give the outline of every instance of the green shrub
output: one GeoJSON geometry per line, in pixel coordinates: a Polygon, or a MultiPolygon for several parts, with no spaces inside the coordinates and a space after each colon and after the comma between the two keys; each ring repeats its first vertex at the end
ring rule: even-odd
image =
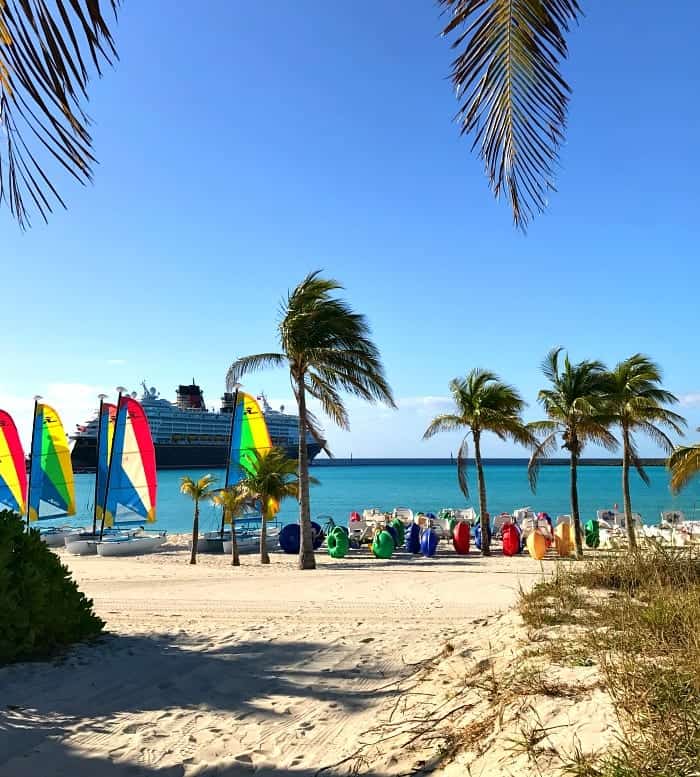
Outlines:
{"type": "Polygon", "coordinates": [[[22,519],[11,511],[0,511],[0,664],[48,656],[61,647],[96,636],[103,630],[104,622],[94,614],[91,601],[80,592],[69,571],[42,541],[36,531],[26,533],[22,519]]]}

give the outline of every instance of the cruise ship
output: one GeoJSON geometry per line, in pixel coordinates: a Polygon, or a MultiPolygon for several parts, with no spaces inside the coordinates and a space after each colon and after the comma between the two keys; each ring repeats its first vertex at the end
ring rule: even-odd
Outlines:
{"type": "MultiPolygon", "coordinates": [[[[223,393],[220,411],[207,410],[201,388],[193,380],[192,384],[178,386],[175,404],[161,397],[157,390],[142,383],[143,391],[140,401],[148,418],[155,447],[156,464],[159,469],[203,468],[214,469],[226,467],[233,400],[233,393],[223,393]]],[[[263,410],[273,444],[283,449],[290,458],[298,457],[299,416],[285,413],[283,405],[279,410],[272,409],[264,396],[257,396],[263,410]]],[[[94,470],[96,465],[97,413],[85,425],[79,425],[71,436],[71,455],[74,471],[94,470]]],[[[309,460],[311,463],[322,447],[309,432],[307,438],[309,460]]]]}

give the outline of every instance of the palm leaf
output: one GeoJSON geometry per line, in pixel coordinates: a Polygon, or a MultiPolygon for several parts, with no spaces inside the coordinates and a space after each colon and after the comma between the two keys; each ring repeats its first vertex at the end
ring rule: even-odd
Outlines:
{"type": "Polygon", "coordinates": [[[469,493],[467,475],[468,451],[468,435],[465,435],[459,448],[456,462],[457,468],[458,484],[460,489],[466,498],[469,499],[469,493]]]}
{"type": "Polygon", "coordinates": [[[637,450],[632,440],[630,438],[628,450],[629,460],[635,468],[640,478],[645,484],[646,486],[650,486],[651,481],[642,464],[639,458],[637,450]]]}
{"type": "Polygon", "coordinates": [[[560,73],[559,62],[567,56],[566,32],[581,13],[576,0],[439,0],[440,4],[450,10],[452,17],[443,30],[445,37],[462,28],[451,45],[460,52],[452,64],[452,80],[461,103],[458,116],[462,132],[473,136],[473,148],[477,146],[495,197],[507,192],[516,226],[524,228],[535,213],[545,210],[548,191],[554,188],[554,176],[560,146],[563,140],[570,89],[560,73]]]}
{"type": "Polygon", "coordinates": [[[557,439],[556,432],[551,432],[542,440],[537,443],[531,455],[528,465],[528,477],[531,489],[534,493],[536,490],[539,473],[541,466],[542,459],[547,458],[557,449],[557,439]]]}
{"type": "Polygon", "coordinates": [[[454,414],[442,414],[435,417],[430,423],[423,436],[423,439],[428,439],[441,432],[449,432],[458,430],[464,427],[464,421],[461,416],[454,414]]]}
{"type": "Polygon", "coordinates": [[[286,358],[284,354],[276,353],[263,353],[238,358],[229,368],[226,375],[226,383],[228,391],[232,391],[243,376],[248,373],[271,367],[283,366],[286,362],[286,358]]]}
{"type": "Polygon", "coordinates": [[[676,448],[669,458],[668,464],[671,474],[671,490],[676,494],[689,483],[692,479],[700,473],[700,445],[694,445],[692,446],[684,446],[676,448]]]}
{"type": "Polygon", "coordinates": [[[346,430],[349,429],[349,421],[348,414],[341,397],[338,391],[330,384],[326,381],[322,380],[317,374],[310,372],[305,387],[309,394],[320,402],[324,412],[341,428],[346,430]]]}
{"type": "MultiPolygon", "coordinates": [[[[0,203],[5,201],[22,227],[30,225],[29,200],[45,221],[54,201],[66,207],[46,170],[52,160],[82,183],[90,182],[94,160],[91,149],[92,140],[88,131],[89,121],[81,105],[86,101],[89,75],[86,59],[100,76],[103,63],[110,64],[117,56],[110,30],[98,0],[0,0],[0,126],[5,139],[0,154],[0,203]],[[30,149],[29,140],[34,140],[35,150],[30,149]]],[[[115,17],[120,0],[109,0],[109,4],[115,17]]]]}

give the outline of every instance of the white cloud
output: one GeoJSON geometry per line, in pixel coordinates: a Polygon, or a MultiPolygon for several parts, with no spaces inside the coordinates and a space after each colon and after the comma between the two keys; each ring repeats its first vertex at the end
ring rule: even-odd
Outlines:
{"type": "Polygon", "coordinates": [[[700,405],[700,392],[693,392],[680,395],[679,399],[682,406],[691,406],[700,405]]]}
{"type": "Polygon", "coordinates": [[[432,411],[448,408],[452,403],[452,398],[444,396],[435,396],[428,395],[424,396],[405,397],[397,399],[397,404],[400,409],[424,409],[432,411]]]}
{"type": "MultiPolygon", "coordinates": [[[[77,383],[51,383],[40,388],[42,400],[56,409],[62,420],[67,433],[73,433],[76,424],[85,422],[97,409],[99,393],[114,393],[99,386],[77,383]]],[[[30,445],[33,405],[33,396],[23,396],[0,392],[0,408],[10,413],[15,421],[26,453],[30,445]]]]}
{"type": "Polygon", "coordinates": [[[126,359],[118,358],[107,359],[106,362],[107,364],[116,366],[120,365],[124,365],[128,362],[127,361],[126,359]]]}

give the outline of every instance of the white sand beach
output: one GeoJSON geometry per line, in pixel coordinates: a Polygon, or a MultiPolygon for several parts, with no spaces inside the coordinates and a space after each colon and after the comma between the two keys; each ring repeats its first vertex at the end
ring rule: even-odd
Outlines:
{"type": "MultiPolygon", "coordinates": [[[[241,568],[232,568],[225,556],[200,556],[197,566],[189,566],[184,537],[173,538],[162,553],[136,558],[71,557],[60,551],[82,590],[92,599],[109,632],[95,644],[78,646],[54,661],[21,664],[0,669],[0,777],[127,777],[259,774],[268,775],[310,775],[355,753],[371,728],[397,714],[398,700],[412,678],[420,679],[426,700],[452,691],[484,656],[505,651],[511,656],[521,627],[511,609],[521,585],[527,587],[542,576],[540,564],[528,558],[460,558],[450,552],[432,560],[402,556],[384,562],[364,551],[337,562],[320,553],[316,572],[297,571],[295,558],[274,553],[269,567],[261,567],[256,556],[243,556],[241,568]],[[437,662],[423,663],[444,652],[462,663],[442,673],[437,662]]],[[[332,774],[355,769],[367,774],[410,773],[422,756],[405,749],[401,737],[330,770],[332,774]]],[[[506,772],[492,765],[483,774],[517,774],[512,759],[506,772]]]]}

